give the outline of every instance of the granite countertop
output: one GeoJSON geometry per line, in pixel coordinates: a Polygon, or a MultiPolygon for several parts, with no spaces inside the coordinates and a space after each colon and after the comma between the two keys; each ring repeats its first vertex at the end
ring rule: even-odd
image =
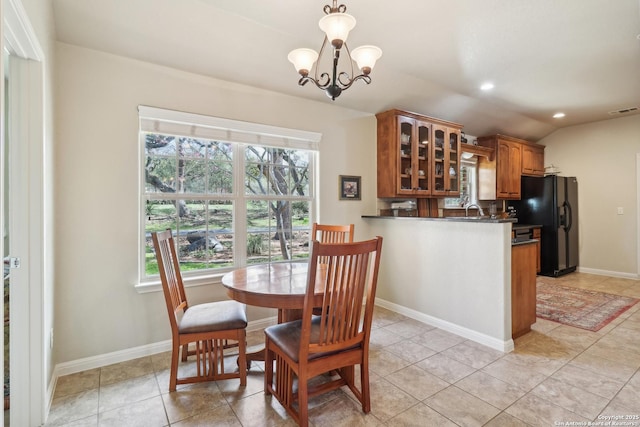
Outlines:
{"type": "Polygon", "coordinates": [[[388,219],[397,220],[416,220],[437,221],[460,222],[494,223],[516,223],[517,219],[513,218],[500,218],[492,219],[488,216],[484,217],[445,217],[441,218],[419,217],[410,217],[370,215],[362,215],[362,218],[388,219]]]}

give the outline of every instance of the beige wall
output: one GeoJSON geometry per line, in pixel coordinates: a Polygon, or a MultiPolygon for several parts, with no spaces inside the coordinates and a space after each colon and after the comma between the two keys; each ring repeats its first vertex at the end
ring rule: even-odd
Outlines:
{"type": "Polygon", "coordinates": [[[560,129],[538,142],[545,145],[545,165],[553,164],[559,167],[563,176],[576,176],[578,180],[579,208],[580,257],[579,268],[583,271],[606,274],[613,274],[637,278],[639,273],[638,258],[638,174],[635,157],[640,153],[640,115],[626,117],[560,129]],[[618,206],[624,209],[624,215],[617,215],[618,206]]]}
{"type": "MultiPolygon", "coordinates": [[[[137,279],[138,241],[138,178],[139,158],[137,105],[145,105],[317,132],[323,135],[320,145],[320,220],[324,222],[356,223],[356,239],[368,237],[360,214],[375,212],[375,116],[341,108],[339,103],[318,103],[220,81],[61,43],[57,44],[56,165],[55,227],[56,231],[56,294],[55,301],[56,341],[54,349],[55,363],[62,363],[170,339],[168,320],[161,293],[138,294],[133,287],[137,279]],[[363,201],[337,201],[338,174],[362,175],[363,201]]],[[[222,285],[189,288],[188,295],[194,303],[225,297],[222,285]]],[[[250,309],[250,320],[272,314],[250,309]]],[[[303,90],[318,90],[307,86],[303,90]]]]}

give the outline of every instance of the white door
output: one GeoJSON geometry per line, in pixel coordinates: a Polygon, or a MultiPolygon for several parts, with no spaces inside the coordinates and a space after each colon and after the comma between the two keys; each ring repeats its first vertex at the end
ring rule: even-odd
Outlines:
{"type": "MultiPolygon", "coordinates": [[[[3,260],[8,257],[9,247],[8,225],[5,220],[8,218],[8,209],[6,201],[8,195],[6,173],[8,168],[7,153],[4,135],[5,133],[6,111],[4,107],[5,94],[8,84],[5,64],[7,64],[8,58],[8,54],[4,51],[1,60],[2,68],[2,86],[0,89],[2,104],[2,114],[0,118],[0,130],[3,136],[0,140],[0,226],[3,238],[0,247],[0,254],[3,260]]],[[[6,323],[6,313],[9,302],[8,289],[4,286],[9,280],[9,271],[5,262],[3,264],[3,298],[5,322],[3,337],[3,351],[0,355],[0,364],[3,368],[4,390],[4,396],[7,400],[8,377],[9,373],[5,366],[8,366],[9,361],[5,359],[5,354],[8,354],[9,344],[7,333],[9,327],[6,323]]],[[[0,425],[4,425],[4,416],[0,421],[0,425]]]]}
{"type": "Polygon", "coordinates": [[[3,52],[7,52],[9,56],[3,56],[2,76],[8,75],[6,90],[3,84],[1,150],[6,157],[1,164],[3,180],[0,215],[0,221],[9,238],[8,254],[3,244],[2,257],[20,258],[20,267],[11,270],[10,277],[10,395],[10,426],[39,426],[44,422],[46,389],[44,377],[43,313],[42,309],[43,281],[42,267],[43,205],[42,159],[43,151],[43,55],[21,3],[13,0],[3,0],[2,5],[2,36],[3,52]]]}

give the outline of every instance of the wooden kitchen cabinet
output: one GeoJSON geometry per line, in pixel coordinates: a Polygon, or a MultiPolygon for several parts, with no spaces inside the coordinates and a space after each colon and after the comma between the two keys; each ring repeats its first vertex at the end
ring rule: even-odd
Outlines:
{"type": "Polygon", "coordinates": [[[513,244],[511,254],[511,305],[512,327],[512,337],[514,339],[527,333],[531,330],[531,326],[536,322],[536,251],[537,249],[535,243],[513,244]]]}
{"type": "Polygon", "coordinates": [[[460,193],[459,179],[460,167],[460,129],[434,124],[433,127],[434,145],[433,150],[432,186],[432,195],[438,197],[459,197],[460,193]]]}
{"type": "Polygon", "coordinates": [[[536,248],[536,272],[540,274],[541,268],[541,246],[542,248],[541,241],[541,228],[537,227],[535,227],[532,231],[532,238],[538,240],[535,244],[536,248]]]}
{"type": "Polygon", "coordinates": [[[377,197],[408,197],[417,198],[440,197],[455,197],[459,195],[458,177],[459,173],[460,139],[461,125],[401,110],[390,110],[376,115],[377,121],[377,197]]]}
{"type": "Polygon", "coordinates": [[[512,243],[516,243],[521,242],[527,240],[534,240],[534,244],[536,248],[535,254],[536,262],[536,273],[539,273],[541,270],[541,227],[538,225],[526,225],[514,224],[512,228],[512,243]]]}
{"type": "Polygon", "coordinates": [[[478,164],[480,178],[491,174],[495,174],[495,179],[491,180],[491,183],[495,182],[495,188],[484,185],[479,185],[479,192],[478,196],[480,200],[494,200],[498,199],[517,200],[521,198],[521,187],[522,149],[521,140],[503,135],[494,135],[478,138],[478,144],[487,147],[494,148],[495,155],[493,159],[488,159],[480,158],[478,164]]]}
{"type": "Polygon", "coordinates": [[[524,142],[522,145],[522,169],[521,171],[522,175],[533,176],[544,176],[544,152],[545,146],[540,145],[533,143],[524,142]]]}

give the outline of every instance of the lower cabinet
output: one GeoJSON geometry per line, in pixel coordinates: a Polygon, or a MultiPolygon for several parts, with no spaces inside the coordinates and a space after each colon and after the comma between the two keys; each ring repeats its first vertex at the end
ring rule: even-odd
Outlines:
{"type": "Polygon", "coordinates": [[[529,243],[512,245],[511,270],[511,305],[512,327],[512,338],[517,338],[527,333],[531,330],[531,326],[536,322],[536,279],[537,247],[534,241],[529,243]]]}
{"type": "Polygon", "coordinates": [[[532,238],[538,240],[535,245],[536,245],[536,272],[540,274],[541,268],[541,246],[542,248],[541,241],[541,229],[536,227],[537,228],[533,228],[532,233],[532,238]]]}

